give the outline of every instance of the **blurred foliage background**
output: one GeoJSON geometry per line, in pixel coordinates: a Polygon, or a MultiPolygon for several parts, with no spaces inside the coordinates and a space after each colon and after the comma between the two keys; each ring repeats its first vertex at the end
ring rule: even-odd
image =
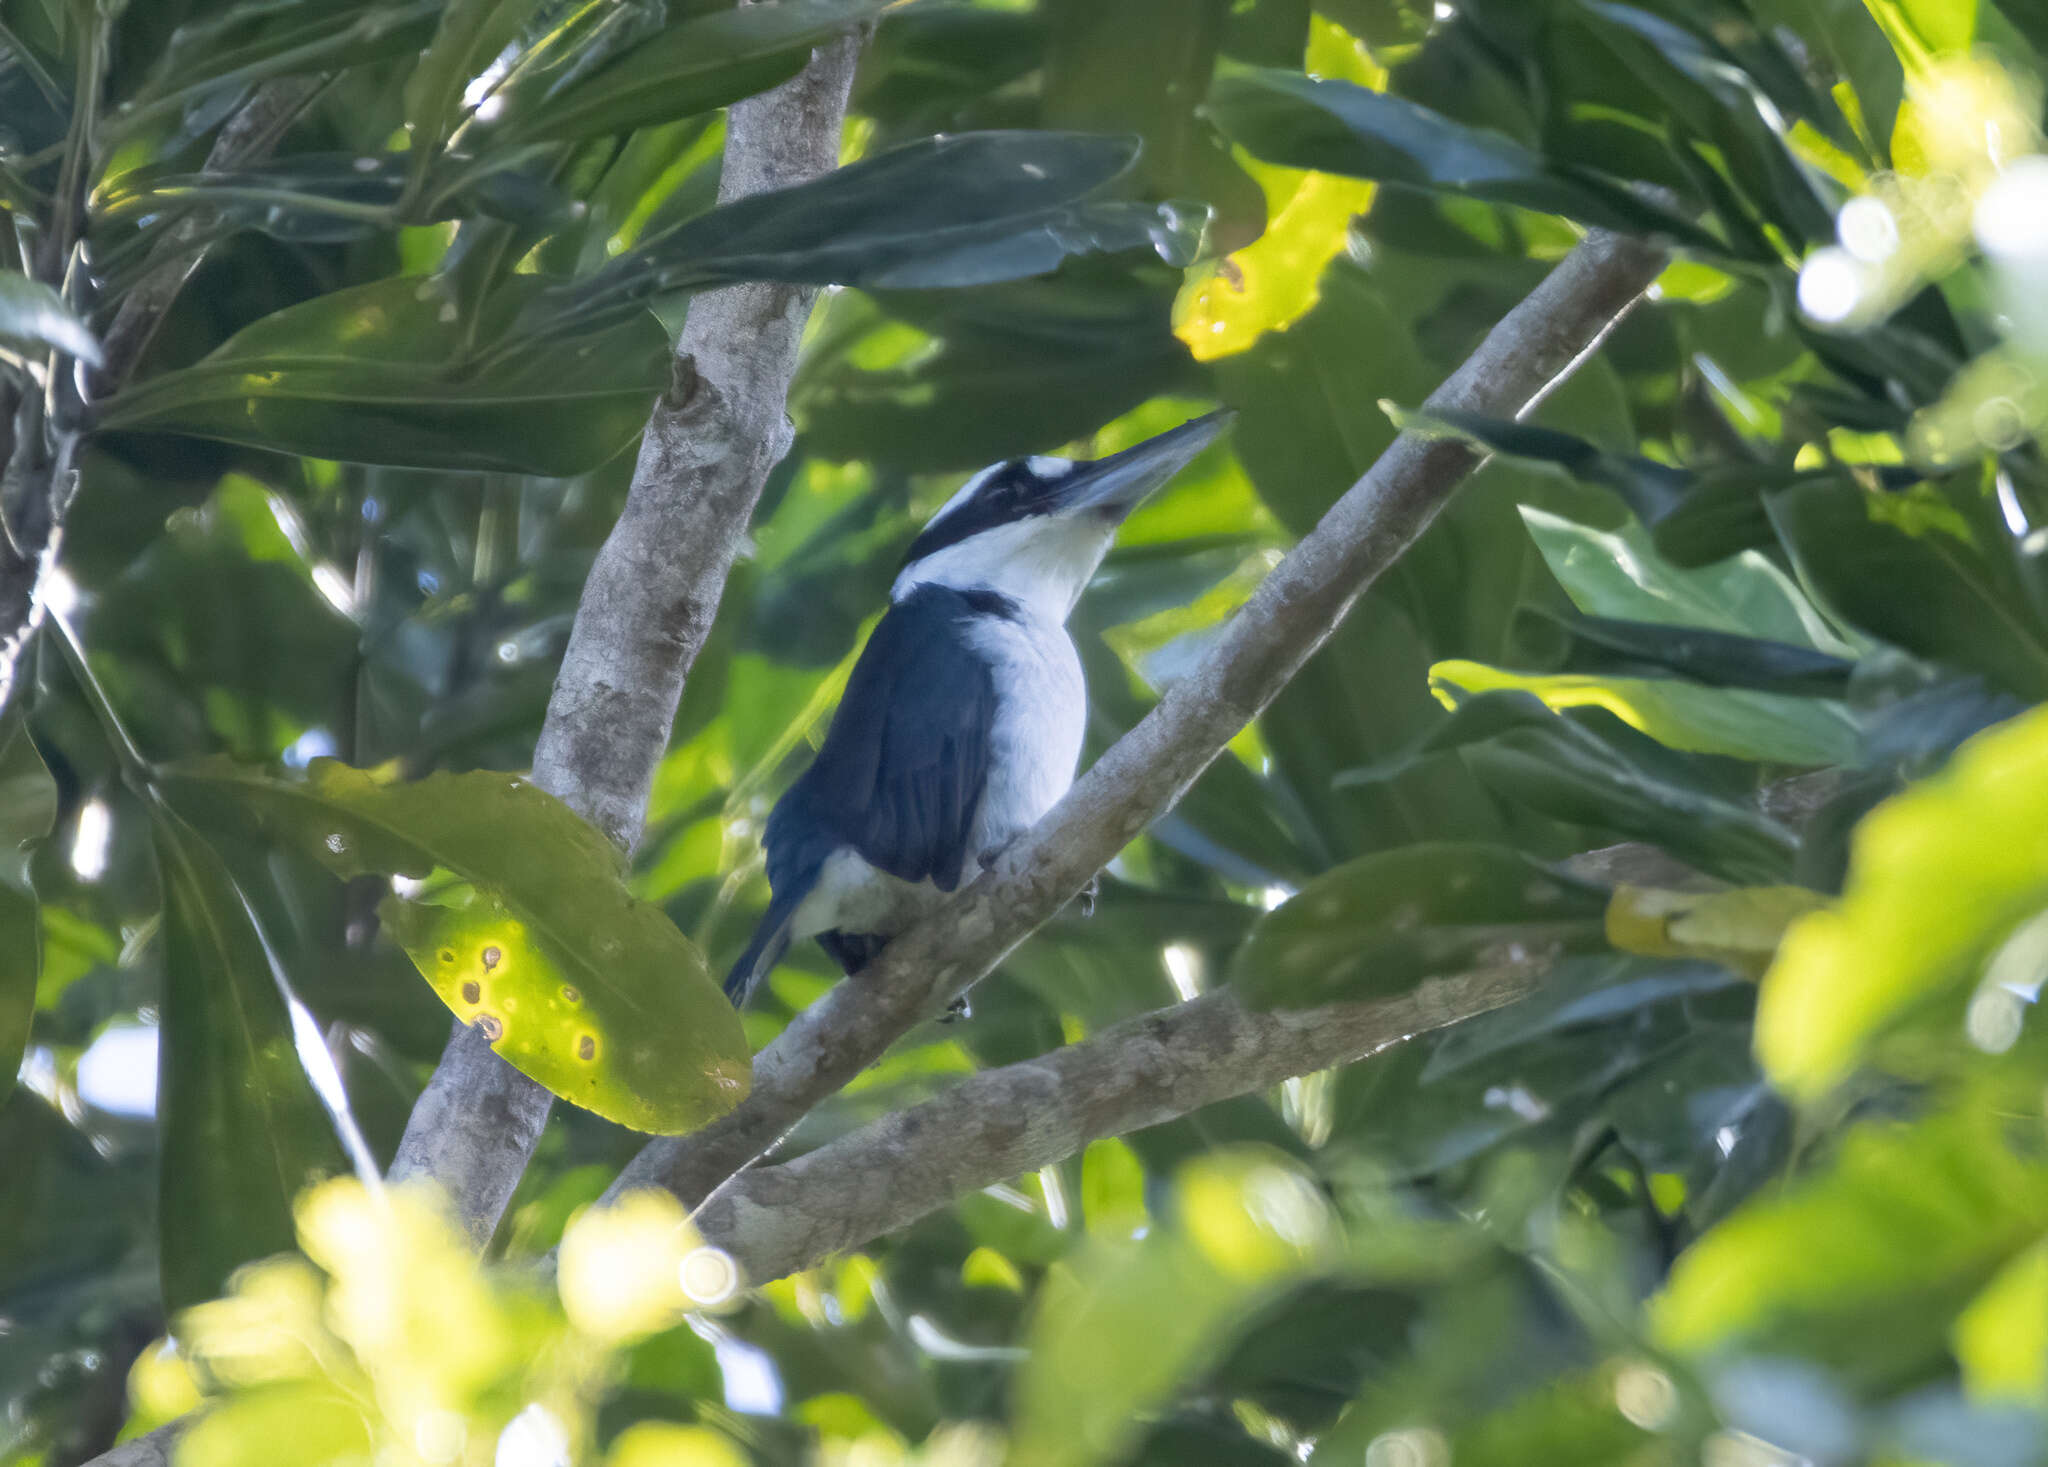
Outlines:
{"type": "MultiPolygon", "coordinates": [[[[913,0],[792,0],[739,12],[712,0],[0,0],[0,374],[12,412],[8,514],[49,443],[68,441],[82,471],[49,601],[79,639],[45,636],[0,742],[0,1073],[20,1074],[0,1113],[0,1462],[57,1466],[217,1396],[190,1462],[984,1463],[1956,1463],[2048,1462],[2048,1054],[2031,1014],[2048,956],[2048,483],[2048,157],[2040,150],[2048,11],[2034,0],[913,0]],[[336,1175],[386,1162],[449,1022],[392,928],[431,966],[443,924],[697,1014],[765,899],[758,825],[817,734],[916,525],[973,470],[1008,454],[1112,451],[1220,401],[1240,409],[1236,433],[1136,517],[1078,612],[1097,752],[1137,719],[1283,552],[1405,426],[1472,437],[1497,453],[1253,729],[1110,870],[1096,915],[1060,917],[975,991],[972,1021],[918,1032],[797,1131],[803,1148],[947,1085],[1226,982],[1267,1006],[1375,996],[1513,947],[1559,955],[1539,996],[1347,1067],[1111,1141],[794,1279],[649,1303],[683,1236],[674,1217],[586,1215],[554,1292],[532,1270],[640,1141],[590,1110],[561,1107],[480,1276],[422,1202],[379,1207],[336,1175]],[[630,886],[632,949],[550,884],[627,901],[603,851],[515,797],[584,576],[627,485],[636,435],[691,289],[760,276],[827,282],[790,404],[797,428],[688,689],[630,886]],[[1651,295],[1528,424],[1420,418],[1422,398],[1590,226],[1654,235],[1676,252],[1651,295]],[[873,21],[837,176],[747,215],[714,208],[724,104],[790,76],[820,36],[873,21]],[[130,383],[73,415],[65,389],[158,249],[210,249],[130,383]],[[202,177],[208,142],[253,87],[298,79],[304,102],[268,163],[202,177]],[[380,923],[387,876],[476,894],[380,923]],[[1649,848],[1558,881],[1553,862],[1623,840],[1649,848]]],[[[834,976],[805,948],[743,1024],[756,1049],[834,976]]],[[[646,1125],[606,1048],[586,1106],[646,1125]]],[[[664,1124],[709,1113],[694,1091],[659,1098],[664,1124]]]]}

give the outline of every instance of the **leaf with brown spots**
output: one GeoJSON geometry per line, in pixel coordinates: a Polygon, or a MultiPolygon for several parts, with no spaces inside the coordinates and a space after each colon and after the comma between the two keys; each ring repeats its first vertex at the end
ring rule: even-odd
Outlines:
{"type": "Polygon", "coordinates": [[[302,777],[275,775],[220,759],[169,769],[160,781],[167,798],[197,814],[255,822],[275,839],[307,849],[339,876],[453,874],[467,887],[456,900],[386,902],[385,925],[456,1017],[477,1026],[506,1060],[554,1093],[621,1124],[654,1133],[684,1133],[731,1108],[748,1090],[751,1073],[745,1035],[701,953],[658,908],[630,896],[618,849],[565,805],[516,776],[480,771],[394,784],[333,761],[316,761],[302,777]]]}

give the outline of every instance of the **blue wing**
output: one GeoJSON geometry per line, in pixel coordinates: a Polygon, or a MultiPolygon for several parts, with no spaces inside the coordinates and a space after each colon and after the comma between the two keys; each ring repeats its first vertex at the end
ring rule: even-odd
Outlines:
{"type": "Polygon", "coordinates": [[[1009,609],[1003,598],[927,584],[891,607],[877,626],[856,665],[818,756],[775,808],[765,833],[770,880],[777,893],[809,884],[832,849],[849,845],[873,866],[907,881],[933,880],[942,890],[952,891],[970,854],[970,836],[987,777],[996,696],[990,666],[968,641],[974,620],[1009,609]]]}

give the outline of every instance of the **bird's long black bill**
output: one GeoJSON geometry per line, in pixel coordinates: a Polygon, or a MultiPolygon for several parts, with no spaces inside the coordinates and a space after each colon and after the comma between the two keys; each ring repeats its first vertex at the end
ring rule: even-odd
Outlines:
{"type": "Polygon", "coordinates": [[[1222,409],[1191,421],[1112,456],[1078,467],[1065,490],[1071,497],[1066,508],[1103,508],[1125,515],[1153,491],[1161,487],[1219,437],[1237,415],[1233,409],[1222,409]]]}

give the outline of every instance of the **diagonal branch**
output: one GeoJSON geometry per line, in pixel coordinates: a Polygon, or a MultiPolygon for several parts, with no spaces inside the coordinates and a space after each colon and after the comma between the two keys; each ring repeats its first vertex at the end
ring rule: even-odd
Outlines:
{"type": "MultiPolygon", "coordinates": [[[[671,385],[651,413],[624,510],[587,579],[536,752],[532,777],[630,852],[640,838],[653,773],[664,751],[685,679],[708,635],[721,592],[768,474],[790,445],[785,401],[816,289],[751,283],[699,296],[692,303],[676,354],[671,385]]],[[[547,1121],[550,1094],[497,1057],[482,1032],[458,1025],[434,1075],[414,1108],[392,1168],[393,1179],[431,1177],[447,1190],[464,1225],[479,1246],[493,1233],[547,1121]]],[[[857,31],[820,47],[797,78],[730,108],[720,202],[805,181],[835,167],[860,36],[857,31]]]]}
{"type": "MultiPolygon", "coordinates": [[[[812,1106],[844,1086],[914,1024],[989,971],[1177,799],[1245,724],[1265,708],[1376,578],[1419,536],[1479,460],[1462,442],[1403,433],[1261,585],[1197,667],[1091,769],[1034,831],[948,904],[889,945],[873,965],[811,1006],[756,1058],[752,1093],[735,1111],[690,1136],[651,1142],[623,1172],[608,1196],[633,1187],[666,1186],[693,1207],[779,1140],[812,1106]]],[[[1638,240],[1593,233],[1493,329],[1471,357],[1429,398],[1428,408],[1518,417],[1532,410],[1605,336],[1663,267],[1663,252],[1638,240]]]]}
{"type": "Polygon", "coordinates": [[[786,1163],[743,1170],[699,1206],[693,1218],[705,1239],[733,1254],[749,1284],[767,1283],[914,1222],[966,1193],[1023,1175],[1078,1153],[1092,1141],[1161,1124],[1219,1101],[1269,1088],[1289,1078],[1357,1060],[1413,1037],[1509,1004],[1533,991],[1553,965],[1549,959],[1531,959],[1433,979],[1398,997],[1289,1011],[1249,1012],[1229,989],[1144,1014],[1035,1059],[978,1073],[924,1104],[898,1111],[786,1163]]]}

